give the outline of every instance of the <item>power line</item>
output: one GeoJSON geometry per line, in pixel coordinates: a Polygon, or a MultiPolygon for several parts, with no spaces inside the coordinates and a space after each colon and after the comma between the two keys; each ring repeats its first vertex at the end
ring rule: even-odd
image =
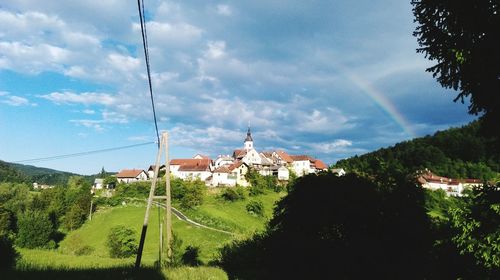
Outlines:
{"type": "Polygon", "coordinates": [[[33,163],[45,161],[55,160],[82,156],[107,152],[132,148],[151,144],[156,143],[155,141],[151,141],[149,142],[148,142],[136,144],[124,146],[108,148],[104,149],[90,151],[68,154],[61,155],[46,157],[36,158],[17,161],[13,161],[12,163],[33,163]]]}
{"type": "Polygon", "coordinates": [[[144,11],[144,0],[137,0],[139,16],[140,17],[141,29],[142,38],[145,58],[147,71],[148,80],[150,96],[153,113],[154,120],[157,139],[158,147],[159,149],[160,141],[157,120],[154,102],[152,86],[152,81],[151,76],[149,56],[148,44],[144,11]]]}

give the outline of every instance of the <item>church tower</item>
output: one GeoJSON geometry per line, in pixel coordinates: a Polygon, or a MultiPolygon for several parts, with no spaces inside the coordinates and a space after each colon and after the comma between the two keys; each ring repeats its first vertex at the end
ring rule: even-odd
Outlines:
{"type": "Polygon", "coordinates": [[[248,127],[247,134],[247,135],[244,142],[244,148],[247,152],[252,149],[253,149],[253,140],[251,134],[250,127],[248,127]]]}

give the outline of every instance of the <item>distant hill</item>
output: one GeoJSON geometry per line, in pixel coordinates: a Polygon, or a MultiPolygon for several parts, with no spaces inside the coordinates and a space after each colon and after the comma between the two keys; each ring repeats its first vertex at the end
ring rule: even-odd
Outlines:
{"type": "Polygon", "coordinates": [[[360,172],[375,175],[385,168],[397,169],[408,174],[415,171],[427,168],[439,175],[454,178],[474,178],[491,180],[500,176],[500,155],[493,139],[486,138],[479,133],[480,125],[479,121],[474,121],[466,126],[440,131],[431,136],[427,136],[399,143],[393,146],[385,148],[359,156],[355,156],[348,159],[338,161],[334,167],[341,167],[347,170],[360,172]]]}
{"type": "Polygon", "coordinates": [[[14,163],[0,161],[0,182],[22,182],[30,184],[36,182],[40,184],[57,185],[65,185],[70,177],[78,174],[56,170],[52,169],[14,163]]]}
{"type": "Polygon", "coordinates": [[[0,160],[0,182],[4,182],[23,183],[28,182],[28,177],[27,177],[21,172],[17,169],[12,166],[8,163],[0,160]]]}

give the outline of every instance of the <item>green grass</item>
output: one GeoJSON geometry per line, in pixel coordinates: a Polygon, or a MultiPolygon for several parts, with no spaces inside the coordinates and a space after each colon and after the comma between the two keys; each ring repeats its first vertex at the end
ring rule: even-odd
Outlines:
{"type": "Polygon", "coordinates": [[[285,195],[285,193],[277,193],[269,191],[265,194],[253,197],[248,197],[244,200],[240,200],[233,202],[224,201],[216,196],[214,195],[207,196],[203,204],[195,209],[186,211],[185,212],[190,218],[198,222],[206,225],[236,233],[237,234],[246,236],[258,231],[263,230],[267,221],[271,218],[275,202],[285,195]],[[265,213],[264,217],[257,217],[249,214],[246,209],[246,204],[252,200],[260,201],[263,203],[265,213]]]}
{"type": "MultiPolygon", "coordinates": [[[[145,212],[145,205],[140,203],[101,209],[93,215],[92,221],[87,221],[80,229],[70,232],[60,244],[58,249],[54,250],[28,249],[18,249],[23,259],[18,263],[17,270],[8,275],[14,275],[12,279],[35,279],[37,274],[44,279],[143,279],[136,275],[132,268],[136,258],[120,259],[110,258],[106,243],[107,236],[111,228],[117,225],[123,225],[135,229],[139,240],[145,212]],[[75,248],[91,247],[89,254],[78,256],[74,254],[75,248]],[[87,278],[78,276],[79,273],[89,275],[87,278]]],[[[267,220],[271,217],[274,204],[285,194],[269,192],[256,197],[248,197],[244,200],[233,202],[226,202],[220,199],[215,195],[208,195],[203,205],[194,210],[184,211],[190,218],[206,225],[237,233],[233,235],[194,226],[180,220],[173,216],[173,229],[176,236],[183,240],[181,251],[188,245],[200,247],[200,260],[206,264],[216,258],[219,248],[236,238],[242,238],[263,229],[267,220]],[[252,200],[260,201],[264,204],[265,216],[261,217],[251,216],[246,210],[246,204],[252,200]]],[[[151,275],[151,279],[221,279],[228,279],[226,274],[222,269],[211,267],[182,267],[163,270],[163,275],[157,275],[150,271],[158,259],[159,223],[158,208],[152,207],[142,260],[142,264],[146,271],[144,275],[151,275]]]]}

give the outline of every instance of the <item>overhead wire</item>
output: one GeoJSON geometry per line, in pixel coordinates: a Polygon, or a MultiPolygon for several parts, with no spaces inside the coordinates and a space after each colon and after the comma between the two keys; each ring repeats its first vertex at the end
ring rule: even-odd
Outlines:
{"type": "Polygon", "coordinates": [[[76,157],[89,155],[113,151],[127,149],[142,146],[148,145],[156,143],[156,141],[149,141],[151,142],[140,143],[131,145],[115,147],[108,148],[97,150],[88,151],[76,153],[59,155],[53,156],[28,159],[16,161],[12,161],[12,163],[34,163],[38,162],[54,160],[76,157]]]}
{"type": "Polygon", "coordinates": [[[150,97],[151,101],[152,108],[155,127],[158,144],[159,149],[160,141],[157,120],[153,94],[151,74],[150,65],[149,53],[146,27],[144,7],[144,0],[137,0],[139,16],[140,20],[143,45],[146,65],[148,80],[150,97]]]}

